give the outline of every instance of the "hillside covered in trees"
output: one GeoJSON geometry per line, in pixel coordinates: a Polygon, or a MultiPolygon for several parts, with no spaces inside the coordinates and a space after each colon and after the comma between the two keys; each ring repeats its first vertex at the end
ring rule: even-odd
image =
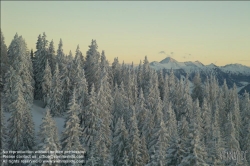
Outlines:
{"type": "Polygon", "coordinates": [[[226,81],[221,87],[213,75],[207,76],[205,83],[202,83],[198,72],[194,78],[192,90],[190,87],[188,77],[178,79],[172,71],[164,76],[162,70],[156,71],[150,67],[147,57],[136,67],[119,62],[118,57],[111,63],[106,59],[105,52],[99,52],[97,42],[92,39],[85,57],[77,45],[74,53],[65,54],[63,50],[63,43],[61,39],[56,50],[53,40],[49,42],[46,38],[46,34],[39,35],[36,44],[36,50],[29,50],[23,37],[16,34],[8,47],[5,45],[4,38],[1,32],[1,134],[1,150],[20,150],[24,151],[31,150],[42,150],[49,151],[64,150],[86,151],[85,162],[79,165],[110,166],[229,166],[239,165],[246,166],[250,165],[250,101],[248,92],[238,97],[236,86],[228,88],[226,81]],[[36,136],[34,129],[34,122],[31,111],[34,100],[41,100],[46,112],[36,136]],[[241,161],[222,159],[220,154],[233,151],[246,151],[246,160],[241,161]],[[60,138],[57,131],[57,127],[52,117],[65,117],[64,129],[60,138]],[[5,119],[4,112],[9,112],[11,115],[9,119],[5,119]]]}

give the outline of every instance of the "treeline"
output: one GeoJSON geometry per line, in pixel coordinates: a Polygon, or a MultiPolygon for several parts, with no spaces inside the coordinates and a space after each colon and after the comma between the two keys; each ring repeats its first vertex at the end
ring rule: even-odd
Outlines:
{"type": "Polygon", "coordinates": [[[44,150],[48,151],[65,150],[86,150],[86,165],[106,166],[145,166],[178,166],[202,166],[209,165],[222,166],[239,164],[246,166],[250,164],[250,105],[249,94],[245,93],[243,98],[238,97],[236,85],[230,90],[225,82],[221,88],[214,76],[208,76],[204,85],[202,83],[198,72],[193,81],[193,86],[190,90],[188,77],[181,79],[176,78],[173,71],[169,74],[165,75],[150,68],[147,57],[137,66],[121,64],[116,57],[110,66],[104,51],[99,53],[96,41],[92,40],[85,57],[77,46],[74,56],[71,51],[67,56],[63,51],[63,43],[61,39],[56,52],[53,41],[48,42],[45,33],[38,36],[35,52],[29,51],[23,37],[16,34],[9,47],[4,46],[4,40],[1,32],[1,58],[6,67],[2,69],[3,91],[2,110],[12,113],[7,124],[3,123],[4,117],[1,110],[1,149],[16,150],[44,150]],[[37,136],[35,135],[31,109],[34,99],[43,101],[46,113],[37,136]],[[247,151],[247,160],[240,161],[220,159],[223,151],[247,151]],[[66,117],[64,129],[61,139],[58,135],[57,128],[52,117],[66,117]]]}

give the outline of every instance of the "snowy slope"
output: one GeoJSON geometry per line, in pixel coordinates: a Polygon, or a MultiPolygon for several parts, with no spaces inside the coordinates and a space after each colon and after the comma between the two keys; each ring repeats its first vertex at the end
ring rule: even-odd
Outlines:
{"type": "MultiPolygon", "coordinates": [[[[35,100],[33,104],[31,110],[32,108],[31,112],[32,112],[33,119],[35,126],[35,130],[36,136],[39,130],[39,127],[42,122],[42,119],[45,115],[45,108],[42,108],[42,102],[40,101],[35,100]]],[[[61,134],[64,128],[63,125],[64,127],[65,120],[64,118],[60,118],[56,117],[57,118],[52,118],[55,120],[58,130],[59,136],[61,136],[61,134]]],[[[10,113],[6,113],[5,111],[5,116],[6,120],[8,120],[10,116],[10,113]]]]}

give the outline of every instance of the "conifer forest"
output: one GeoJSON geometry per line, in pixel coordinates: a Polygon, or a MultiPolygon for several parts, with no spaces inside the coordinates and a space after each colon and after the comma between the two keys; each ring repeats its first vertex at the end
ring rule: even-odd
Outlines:
{"type": "MultiPolygon", "coordinates": [[[[222,87],[211,73],[203,82],[198,71],[191,81],[189,75],[181,78],[175,76],[173,69],[166,73],[161,70],[156,71],[150,67],[147,56],[140,62],[133,62],[140,65],[125,64],[122,59],[115,58],[112,63],[108,61],[104,51],[98,50],[97,40],[90,41],[87,53],[82,53],[78,44],[74,51],[67,53],[63,52],[63,41],[48,41],[45,33],[41,34],[35,39],[36,49],[32,50],[28,49],[24,37],[16,33],[9,46],[6,46],[3,33],[1,31],[1,134],[1,150],[26,151],[85,151],[83,163],[49,164],[54,165],[114,166],[239,166],[250,166],[250,104],[249,93],[238,95],[236,85],[229,88],[225,80],[222,87]],[[36,121],[33,112],[37,102],[41,103],[40,107],[43,111],[41,121],[38,128],[35,127],[36,121]],[[63,131],[59,132],[55,117],[64,119],[63,131]],[[239,152],[240,156],[234,156],[234,152],[239,152]]],[[[23,165],[44,165],[28,163],[23,165]]],[[[12,164],[2,164],[3,166],[12,164]]]]}

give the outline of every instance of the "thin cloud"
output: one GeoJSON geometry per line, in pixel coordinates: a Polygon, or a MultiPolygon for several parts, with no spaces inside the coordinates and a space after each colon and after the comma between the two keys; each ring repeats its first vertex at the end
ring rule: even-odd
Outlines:
{"type": "Polygon", "coordinates": [[[165,51],[161,51],[157,54],[162,54],[166,55],[166,52],[165,51]]]}

